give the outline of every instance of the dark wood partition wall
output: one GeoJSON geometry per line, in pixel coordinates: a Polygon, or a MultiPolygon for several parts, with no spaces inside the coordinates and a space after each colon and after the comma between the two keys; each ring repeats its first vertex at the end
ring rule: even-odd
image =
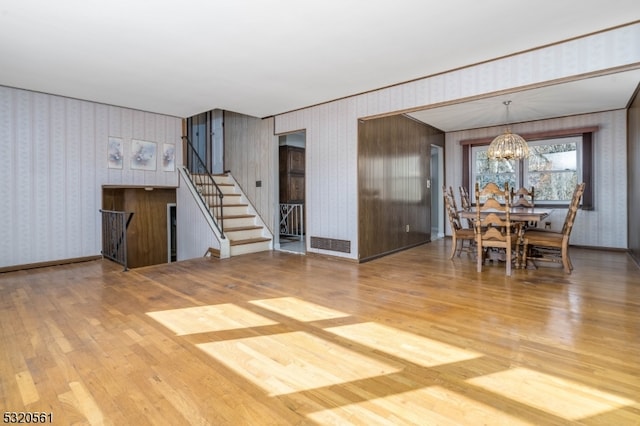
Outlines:
{"type": "Polygon", "coordinates": [[[631,256],[635,259],[636,263],[640,264],[640,223],[637,219],[640,215],[640,114],[640,95],[636,94],[634,101],[628,111],[628,243],[631,256]]]}
{"type": "Polygon", "coordinates": [[[431,144],[443,145],[444,133],[436,129],[401,115],[368,120],[360,120],[358,138],[359,232],[359,261],[366,261],[396,251],[430,241],[431,223],[430,189],[427,184],[430,177],[430,160],[431,144]]]}
{"type": "Polygon", "coordinates": [[[109,210],[120,210],[135,213],[127,232],[128,254],[127,258],[128,266],[132,268],[153,265],[167,262],[168,256],[167,211],[167,204],[176,202],[176,189],[155,188],[149,191],[142,188],[103,188],[103,208],[109,210]]]}

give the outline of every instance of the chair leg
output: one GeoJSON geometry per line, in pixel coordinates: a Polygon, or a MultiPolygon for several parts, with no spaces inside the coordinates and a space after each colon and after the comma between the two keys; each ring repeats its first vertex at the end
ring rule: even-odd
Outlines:
{"type": "Polygon", "coordinates": [[[453,234],[452,237],[452,244],[451,253],[449,259],[453,259],[454,258],[457,247],[457,240],[455,234],[453,234]]]}
{"type": "Polygon", "coordinates": [[[534,269],[538,269],[536,264],[532,257],[532,259],[528,259],[528,258],[530,251],[528,244],[528,241],[525,241],[523,247],[523,248],[522,269],[527,269],[528,268],[528,264],[530,261],[534,269]]]}
{"type": "Polygon", "coordinates": [[[573,269],[571,262],[568,255],[568,247],[564,244],[561,249],[561,255],[563,267],[564,267],[564,271],[568,274],[570,274],[572,269],[573,269]]]}

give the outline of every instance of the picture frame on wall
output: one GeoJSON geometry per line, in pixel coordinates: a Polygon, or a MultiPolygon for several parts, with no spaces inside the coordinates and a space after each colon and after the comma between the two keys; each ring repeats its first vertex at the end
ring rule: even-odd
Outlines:
{"type": "Polygon", "coordinates": [[[118,137],[111,137],[111,135],[108,139],[108,168],[113,169],[123,169],[123,159],[124,155],[123,150],[123,139],[118,137]]]}
{"type": "Polygon", "coordinates": [[[156,152],[156,143],[154,142],[133,139],[131,143],[131,160],[130,167],[134,170],[156,170],[157,155],[156,152]]]}
{"type": "Polygon", "coordinates": [[[163,155],[162,157],[163,171],[170,172],[175,171],[175,144],[165,143],[163,146],[163,155]]]}

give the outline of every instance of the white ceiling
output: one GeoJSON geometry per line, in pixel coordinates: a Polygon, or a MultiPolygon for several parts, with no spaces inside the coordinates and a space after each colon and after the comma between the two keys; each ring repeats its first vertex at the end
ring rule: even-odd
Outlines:
{"type": "MultiPolygon", "coordinates": [[[[0,85],[21,88],[182,117],[218,108],[260,117],[268,116],[415,79],[640,20],[638,0],[539,0],[524,7],[523,2],[499,0],[450,0],[437,2],[424,0],[334,0],[312,1],[290,0],[180,0],[0,0],[0,85]]],[[[591,96],[596,78],[509,95],[511,118],[520,122],[536,118],[537,114],[554,116],[624,107],[640,80],[637,72],[601,77],[610,90],[591,96]],[[577,99],[567,93],[582,94],[577,99]]],[[[424,111],[413,115],[444,131],[478,127],[504,122],[503,97],[424,111]],[[498,116],[487,116],[489,110],[498,116]]]]}
{"type": "Polygon", "coordinates": [[[615,73],[558,84],[460,103],[416,112],[408,115],[446,132],[485,127],[517,122],[524,122],[587,113],[607,111],[626,108],[640,82],[640,69],[615,73]],[[503,102],[510,101],[507,120],[507,109],[503,102]]]}

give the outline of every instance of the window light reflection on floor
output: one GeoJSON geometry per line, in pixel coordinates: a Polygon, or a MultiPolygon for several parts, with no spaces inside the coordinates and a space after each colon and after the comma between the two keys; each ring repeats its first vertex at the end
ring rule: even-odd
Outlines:
{"type": "Polygon", "coordinates": [[[404,424],[427,425],[482,425],[529,426],[534,424],[505,413],[494,407],[487,405],[458,393],[440,386],[432,386],[406,392],[398,393],[379,398],[367,398],[362,402],[339,406],[333,409],[326,409],[315,404],[319,410],[306,415],[317,424],[332,424],[395,425],[404,424]]]}
{"type": "Polygon", "coordinates": [[[306,322],[348,317],[349,314],[309,302],[293,297],[276,298],[250,301],[250,303],[296,320],[306,322]]]}
{"type": "Polygon", "coordinates": [[[524,368],[514,368],[508,370],[469,379],[468,382],[505,397],[569,420],[577,420],[597,415],[626,406],[637,404],[637,402],[604,392],[580,383],[524,368]]]}
{"type": "Polygon", "coordinates": [[[273,325],[278,323],[253,312],[233,304],[219,304],[215,305],[199,306],[161,311],[149,312],[146,314],[154,319],[179,335],[184,335],[246,328],[273,325]]]}
{"type": "Polygon", "coordinates": [[[429,367],[473,359],[483,356],[482,354],[464,349],[412,333],[372,322],[365,322],[356,324],[325,328],[324,330],[342,337],[425,367],[429,367]]]}
{"type": "Polygon", "coordinates": [[[300,331],[277,334],[198,344],[196,346],[212,357],[248,380],[265,390],[271,395],[279,395],[322,387],[394,373],[401,370],[403,366],[399,364],[380,361],[308,333],[300,331]]]}

